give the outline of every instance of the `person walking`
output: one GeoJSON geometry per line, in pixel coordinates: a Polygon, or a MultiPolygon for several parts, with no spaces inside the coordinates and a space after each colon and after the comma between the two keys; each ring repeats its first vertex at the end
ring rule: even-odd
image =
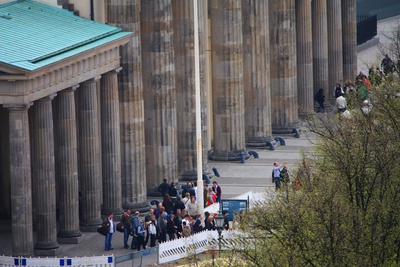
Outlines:
{"type": "Polygon", "coordinates": [[[109,213],[107,217],[103,220],[102,226],[108,227],[107,228],[107,233],[105,237],[105,251],[113,250],[111,243],[112,243],[112,238],[113,234],[115,231],[115,225],[113,219],[113,213],[109,213]]]}
{"type": "Polygon", "coordinates": [[[129,209],[127,209],[121,218],[121,222],[124,228],[124,248],[129,248],[128,242],[132,224],[131,210],[129,209]]]}
{"type": "Polygon", "coordinates": [[[278,191],[281,185],[280,176],[280,171],[282,167],[282,166],[277,163],[279,162],[274,162],[273,172],[274,182],[276,187],[276,191],[277,189],[278,191]]]}

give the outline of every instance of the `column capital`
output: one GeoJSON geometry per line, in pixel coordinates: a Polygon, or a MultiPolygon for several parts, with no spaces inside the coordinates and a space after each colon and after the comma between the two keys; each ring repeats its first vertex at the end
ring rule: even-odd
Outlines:
{"type": "Polygon", "coordinates": [[[29,102],[31,103],[17,104],[4,104],[3,107],[9,110],[16,111],[22,110],[26,110],[30,108],[33,104],[33,102],[29,102]]]}
{"type": "Polygon", "coordinates": [[[35,100],[39,102],[52,101],[57,95],[57,93],[52,94],[50,95],[37,100],[35,100]]]}

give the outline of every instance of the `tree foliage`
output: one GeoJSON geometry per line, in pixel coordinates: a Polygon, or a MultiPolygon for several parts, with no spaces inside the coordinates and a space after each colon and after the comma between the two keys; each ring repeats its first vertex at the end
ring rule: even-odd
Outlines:
{"type": "Polygon", "coordinates": [[[314,153],[304,153],[294,175],[302,183],[299,191],[293,187],[279,192],[274,200],[261,203],[247,213],[245,221],[242,225],[247,234],[248,245],[240,251],[252,266],[400,266],[400,100],[399,96],[400,78],[391,75],[380,84],[379,88],[371,89],[369,100],[372,108],[368,113],[362,110],[362,105],[356,101],[352,108],[350,119],[340,120],[337,114],[318,114],[309,123],[309,132],[314,134],[316,139],[314,153]]]}

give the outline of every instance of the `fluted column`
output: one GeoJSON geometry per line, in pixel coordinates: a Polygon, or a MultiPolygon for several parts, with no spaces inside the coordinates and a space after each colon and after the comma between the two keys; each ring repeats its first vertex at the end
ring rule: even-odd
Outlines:
{"type": "MultiPolygon", "coordinates": [[[[197,180],[197,159],[196,116],[195,102],[196,96],[195,92],[194,31],[194,12],[193,1],[181,0],[173,0],[173,19],[174,41],[175,64],[177,115],[177,125],[178,151],[178,175],[184,180],[197,180]]],[[[203,171],[206,171],[207,165],[207,125],[206,112],[207,104],[204,74],[205,63],[204,38],[199,38],[199,44],[200,74],[201,90],[200,94],[202,125],[202,161],[203,171]]],[[[199,36],[203,35],[204,18],[202,4],[199,0],[200,4],[198,8],[199,18],[199,36]]]]}
{"type": "Polygon", "coordinates": [[[210,2],[211,17],[212,75],[213,116],[214,142],[214,151],[209,157],[214,160],[240,160],[241,154],[245,152],[245,134],[244,111],[243,67],[243,50],[242,17],[241,0],[215,0],[210,2]]]}
{"type": "Polygon", "coordinates": [[[29,132],[28,113],[29,106],[21,105],[22,106],[4,105],[9,111],[9,122],[10,178],[11,202],[11,219],[12,241],[12,254],[15,256],[31,256],[33,253],[33,238],[32,215],[32,196],[30,146],[29,132]]]}
{"type": "Polygon", "coordinates": [[[59,215],[59,230],[58,235],[60,244],[65,239],[73,240],[82,235],[79,229],[79,200],[77,146],[75,101],[74,92],[78,86],[76,86],[58,92],[57,97],[53,100],[54,118],[55,155],[56,169],[57,200],[59,215]]]}
{"type": "Polygon", "coordinates": [[[111,212],[115,215],[123,215],[121,189],[121,167],[120,144],[120,131],[119,108],[118,85],[117,75],[120,69],[108,72],[102,75],[100,93],[101,117],[101,132],[102,154],[102,166],[103,188],[103,201],[102,214],[107,215],[111,212]]]}
{"type": "Polygon", "coordinates": [[[271,59],[270,69],[271,67],[271,88],[272,110],[272,130],[274,134],[291,133],[298,123],[298,105],[297,82],[296,47],[295,9],[295,0],[271,0],[269,3],[270,41],[271,59]]]}
{"type": "Polygon", "coordinates": [[[328,70],[329,83],[328,86],[328,93],[331,98],[334,94],[334,88],[337,83],[342,83],[343,79],[343,64],[342,31],[342,19],[341,4],[341,0],[327,0],[327,13],[328,35],[328,63],[329,61],[328,70]]]}
{"type": "Polygon", "coordinates": [[[122,196],[122,204],[124,209],[129,208],[137,210],[141,208],[148,210],[146,179],[146,158],[145,149],[144,126],[143,88],[142,79],[142,57],[141,40],[140,17],[140,0],[107,0],[107,20],[109,24],[122,28],[125,31],[133,32],[130,42],[120,48],[122,69],[118,76],[119,85],[118,85],[120,104],[121,164],[122,196]]]}
{"type": "Polygon", "coordinates": [[[296,27],[297,59],[297,85],[299,109],[299,116],[306,116],[314,111],[314,97],[313,74],[312,33],[311,0],[303,0],[301,1],[296,1],[296,27]]]}
{"type": "Polygon", "coordinates": [[[247,146],[265,146],[267,141],[272,141],[271,110],[270,66],[269,36],[268,5],[268,1],[248,0],[242,0],[243,38],[243,81],[245,104],[245,128],[246,142],[247,146]]]}
{"type": "Polygon", "coordinates": [[[312,32],[313,60],[313,69],[314,91],[313,95],[315,95],[320,88],[325,89],[325,92],[328,92],[328,77],[328,38],[327,34],[328,30],[327,25],[327,4],[326,0],[312,0],[312,32]]]}
{"type": "Polygon", "coordinates": [[[147,162],[146,160],[147,184],[148,190],[154,191],[164,178],[169,181],[173,181],[177,180],[177,128],[176,105],[175,76],[175,68],[173,44],[172,11],[172,5],[171,0],[142,0],[142,21],[143,76],[145,119],[146,153],[147,162]]]}
{"type": "Polygon", "coordinates": [[[343,54],[343,77],[345,82],[348,79],[354,80],[357,74],[357,27],[356,4],[356,0],[342,0],[342,22],[343,54]]]}
{"type": "MultiPolygon", "coordinates": [[[[56,215],[56,195],[55,176],[54,143],[52,104],[51,102],[55,95],[54,95],[37,100],[31,110],[32,148],[32,186],[33,200],[35,215],[36,242],[34,246],[35,250],[53,250],[58,248],[57,238],[56,215]]],[[[41,255],[46,254],[46,252],[41,252],[41,255]]],[[[49,251],[50,255],[55,254],[49,251]]]]}
{"type": "Polygon", "coordinates": [[[96,79],[91,79],[80,84],[78,104],[79,115],[79,177],[81,198],[80,199],[80,223],[83,230],[88,231],[94,231],[102,222],[100,213],[101,209],[101,198],[102,184],[100,160],[100,141],[98,121],[98,110],[96,84],[96,79]]]}

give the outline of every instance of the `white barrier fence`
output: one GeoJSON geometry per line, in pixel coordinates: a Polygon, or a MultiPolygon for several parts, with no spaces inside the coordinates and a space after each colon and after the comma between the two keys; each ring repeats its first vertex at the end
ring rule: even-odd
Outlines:
{"type": "Polygon", "coordinates": [[[219,249],[219,241],[221,241],[221,250],[231,249],[234,244],[234,238],[238,236],[239,232],[235,231],[229,231],[223,230],[221,234],[221,240],[219,240],[218,231],[204,231],[190,236],[185,238],[176,239],[159,244],[159,256],[158,260],[161,264],[173,261],[210,250],[215,250],[219,249]]]}
{"type": "Polygon", "coordinates": [[[106,256],[85,257],[63,258],[36,258],[16,257],[12,257],[0,256],[0,267],[22,267],[20,266],[29,267],[83,267],[87,266],[96,267],[115,267],[115,257],[112,255],[108,255],[106,256]]]}

